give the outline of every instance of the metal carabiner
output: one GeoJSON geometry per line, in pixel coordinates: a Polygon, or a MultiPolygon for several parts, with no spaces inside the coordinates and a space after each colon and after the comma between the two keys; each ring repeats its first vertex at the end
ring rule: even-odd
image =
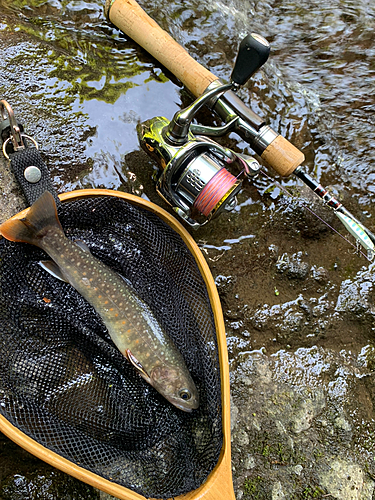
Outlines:
{"type": "Polygon", "coordinates": [[[20,128],[17,122],[12,108],[8,102],[4,100],[0,100],[0,113],[1,121],[8,120],[10,128],[10,136],[4,142],[2,148],[4,156],[9,160],[9,156],[6,152],[6,147],[11,140],[15,152],[25,148],[23,137],[27,138],[33,143],[36,148],[38,148],[36,141],[32,138],[21,132],[20,128]]]}
{"type": "Polygon", "coordinates": [[[10,139],[12,142],[15,150],[24,148],[24,145],[20,129],[15,118],[14,112],[8,102],[4,100],[0,100],[0,112],[3,120],[9,119],[10,129],[10,139]]]}

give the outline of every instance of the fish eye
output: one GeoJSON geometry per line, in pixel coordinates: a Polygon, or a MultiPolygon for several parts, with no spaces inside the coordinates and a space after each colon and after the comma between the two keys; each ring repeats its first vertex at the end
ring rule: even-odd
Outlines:
{"type": "Polygon", "coordinates": [[[189,390],[185,388],[180,390],[179,393],[180,398],[186,401],[190,400],[192,396],[190,391],[189,390]]]}

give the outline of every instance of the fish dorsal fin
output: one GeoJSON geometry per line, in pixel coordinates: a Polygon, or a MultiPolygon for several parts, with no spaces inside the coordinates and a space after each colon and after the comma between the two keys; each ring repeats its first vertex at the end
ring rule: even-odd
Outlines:
{"type": "Polygon", "coordinates": [[[54,261],[50,260],[46,260],[42,261],[39,261],[39,264],[43,269],[56,278],[60,280],[68,283],[68,281],[65,277],[61,269],[54,261]]]}
{"type": "Polygon", "coordinates": [[[87,245],[83,240],[77,239],[78,240],[74,240],[74,243],[80,248],[84,251],[89,253],[91,254],[90,248],[87,245]]]}
{"type": "Polygon", "coordinates": [[[127,358],[145,380],[150,383],[150,377],[142,365],[129,349],[126,349],[126,356],[127,358]]]}

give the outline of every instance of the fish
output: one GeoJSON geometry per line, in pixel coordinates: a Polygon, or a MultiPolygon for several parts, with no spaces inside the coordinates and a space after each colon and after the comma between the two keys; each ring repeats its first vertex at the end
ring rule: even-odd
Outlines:
{"type": "Polygon", "coordinates": [[[140,376],[178,409],[189,412],[199,407],[199,394],[181,353],[159,323],[150,308],[137,294],[130,283],[94,256],[82,241],[72,241],[65,234],[58,217],[55,200],[49,191],[45,191],[29,209],[24,218],[11,218],[0,225],[0,234],[10,241],[26,243],[39,247],[53,260],[48,263],[44,263],[44,267],[57,277],[66,281],[78,291],[86,301],[90,303],[101,318],[114,344],[133,366],[140,376]]]}

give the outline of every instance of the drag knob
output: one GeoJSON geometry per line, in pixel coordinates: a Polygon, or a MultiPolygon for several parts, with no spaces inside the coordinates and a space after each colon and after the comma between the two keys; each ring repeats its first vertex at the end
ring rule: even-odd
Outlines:
{"type": "Polygon", "coordinates": [[[270,46],[267,40],[258,34],[251,33],[242,40],[231,77],[232,82],[238,85],[244,85],[253,74],[267,61],[270,51],[270,46]]]}

